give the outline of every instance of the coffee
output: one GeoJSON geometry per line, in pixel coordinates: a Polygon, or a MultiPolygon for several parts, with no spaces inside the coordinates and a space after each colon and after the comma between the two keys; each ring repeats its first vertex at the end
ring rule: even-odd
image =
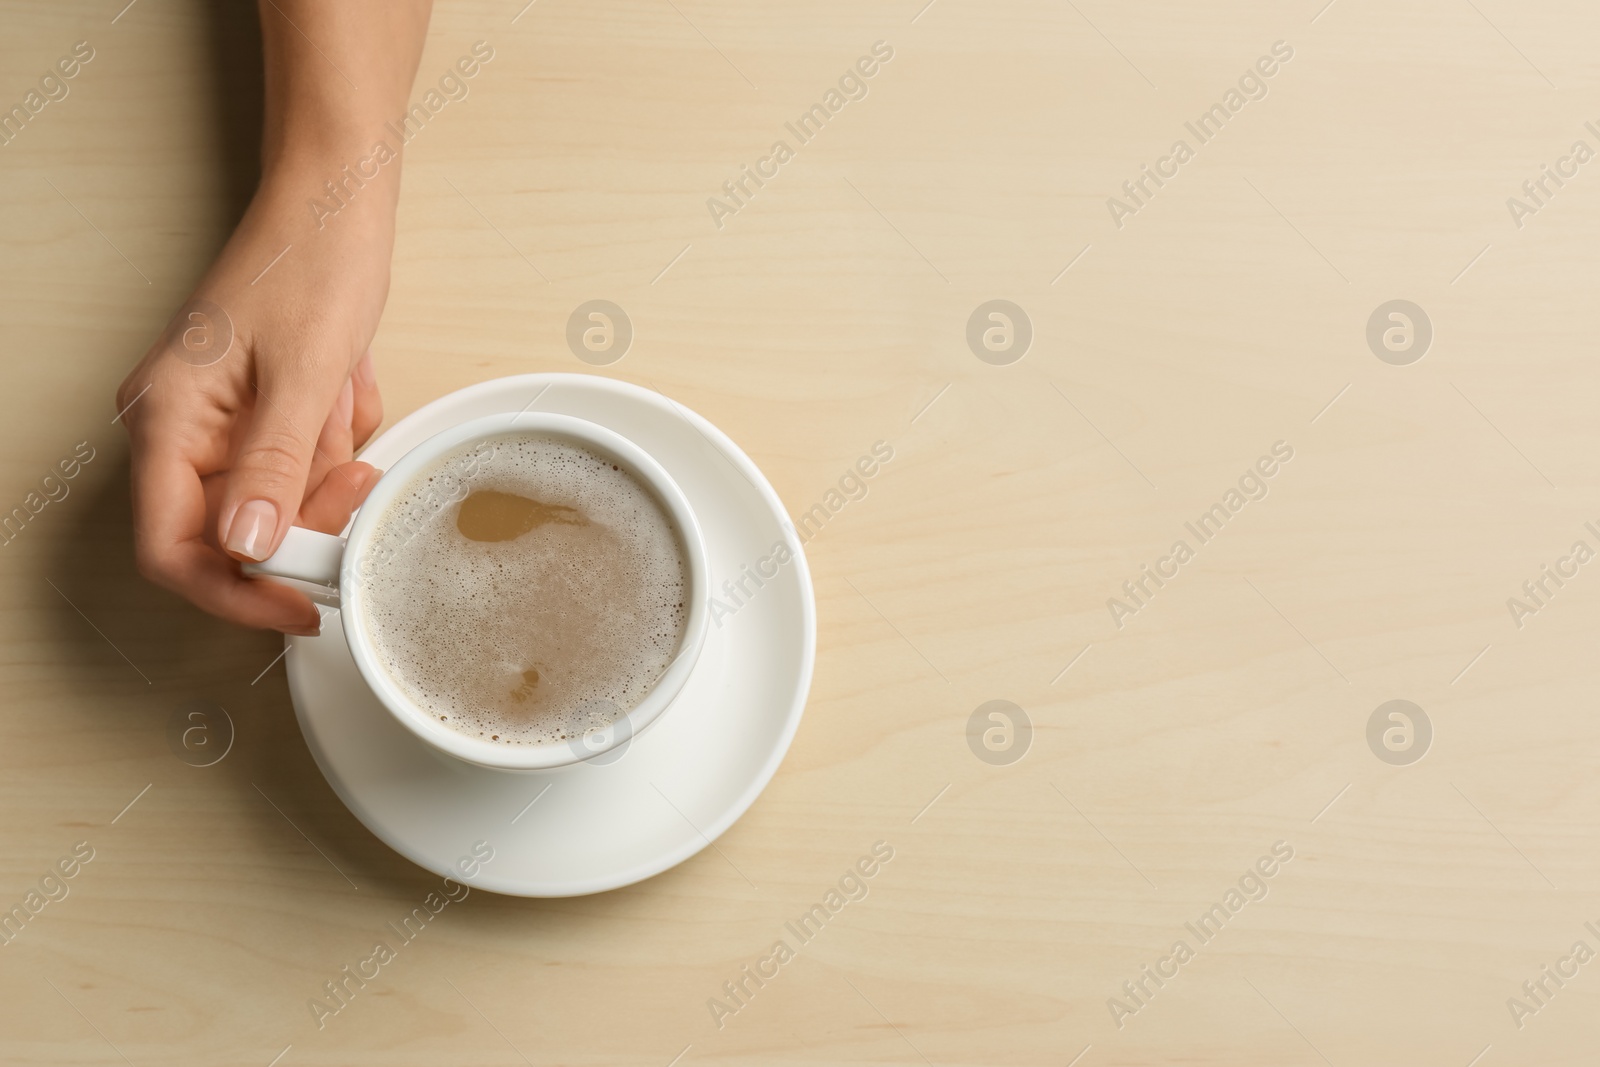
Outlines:
{"type": "Polygon", "coordinates": [[[687,570],[682,536],[652,491],[617,461],[587,446],[555,436],[515,432],[465,446],[440,456],[396,497],[375,522],[369,564],[362,567],[362,622],[379,660],[406,697],[433,718],[459,733],[505,744],[558,744],[610,723],[637,705],[677,655],[686,627],[687,570]]]}

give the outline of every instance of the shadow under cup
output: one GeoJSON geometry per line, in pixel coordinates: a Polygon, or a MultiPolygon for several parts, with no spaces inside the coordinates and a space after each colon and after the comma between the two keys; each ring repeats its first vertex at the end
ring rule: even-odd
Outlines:
{"type": "MultiPolygon", "coordinates": [[[[387,470],[364,502],[344,542],[338,574],[338,595],[342,624],[350,652],[369,687],[408,730],[440,752],[479,766],[510,771],[538,771],[585,761],[605,763],[620,756],[620,748],[662,715],[687,682],[704,642],[708,626],[710,581],[702,530],[684,494],[666,471],[642,448],[610,429],[571,416],[537,413],[487,415],[442,432],[410,451],[387,470]],[[394,555],[393,536],[379,536],[398,501],[416,493],[418,479],[432,475],[438,484],[422,501],[430,516],[466,497],[472,476],[493,452],[497,440],[532,436],[565,440],[617,463],[645,489],[675,530],[684,566],[686,612],[680,642],[669,664],[642,698],[621,716],[599,716],[612,722],[566,741],[509,744],[470,736],[442,723],[405,693],[379,655],[366,623],[371,576],[394,555]],[[437,469],[440,459],[454,455],[456,460],[442,470],[437,469]]],[[[266,561],[261,572],[271,574],[273,560],[266,561]]]]}

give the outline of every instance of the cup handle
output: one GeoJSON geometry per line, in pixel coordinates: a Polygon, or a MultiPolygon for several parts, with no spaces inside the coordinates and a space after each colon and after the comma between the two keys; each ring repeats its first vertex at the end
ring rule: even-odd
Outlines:
{"type": "Polygon", "coordinates": [[[291,525],[277,552],[264,561],[242,564],[241,571],[248,576],[274,580],[305,592],[314,602],[332,607],[339,606],[338,582],[346,542],[345,538],[291,525]]]}

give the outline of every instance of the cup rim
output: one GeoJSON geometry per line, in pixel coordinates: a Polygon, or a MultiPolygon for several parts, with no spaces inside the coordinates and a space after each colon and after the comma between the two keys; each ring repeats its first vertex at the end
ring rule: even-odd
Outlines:
{"type": "Polygon", "coordinates": [[[431,747],[477,766],[514,771],[537,771],[579,763],[603,755],[642,732],[665,712],[687,681],[702,649],[708,625],[710,580],[708,558],[699,521],[682,490],[658,462],[633,441],[614,430],[578,417],[548,411],[483,415],[444,430],[415,446],[387,469],[360,508],[348,532],[339,577],[341,622],[352,657],[366,682],[394,718],[431,747]],[[579,740],[511,746],[465,735],[435,721],[404,692],[381,661],[361,619],[364,591],[359,572],[369,540],[382,514],[423,468],[454,448],[479,440],[531,432],[569,439],[625,462],[672,520],[682,540],[685,556],[687,611],[683,636],[676,656],[639,703],[615,721],[626,722],[626,730],[611,729],[604,740],[593,749],[579,740]]]}

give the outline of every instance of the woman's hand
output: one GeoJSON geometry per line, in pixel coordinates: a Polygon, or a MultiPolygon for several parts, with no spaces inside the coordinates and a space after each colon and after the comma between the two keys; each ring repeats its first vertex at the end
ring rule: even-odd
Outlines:
{"type": "Polygon", "coordinates": [[[142,573],[215,615],[246,625],[308,635],[317,632],[320,615],[306,596],[285,586],[242,576],[238,561],[266,559],[294,524],[337,534],[377,479],[378,472],[351,457],[382,421],[370,347],[387,296],[402,146],[389,122],[404,113],[426,33],[432,0],[261,0],[265,96],[262,184],[239,226],[190,299],[118,390],[117,405],[132,441],[132,491],[136,556],[142,573]]]}
{"type": "Polygon", "coordinates": [[[241,624],[303,634],[317,633],[318,613],[308,597],[283,585],[242,577],[236,560],[264,560],[276,549],[291,524],[338,534],[379,474],[352,456],[381,423],[382,411],[369,348],[387,294],[393,225],[381,210],[330,217],[320,231],[310,225],[304,195],[316,185],[285,180],[264,186],[225,249],[173,323],[120,387],[116,402],[132,438],[132,483],[136,555],[141,573],[210,612],[241,624]]]}

